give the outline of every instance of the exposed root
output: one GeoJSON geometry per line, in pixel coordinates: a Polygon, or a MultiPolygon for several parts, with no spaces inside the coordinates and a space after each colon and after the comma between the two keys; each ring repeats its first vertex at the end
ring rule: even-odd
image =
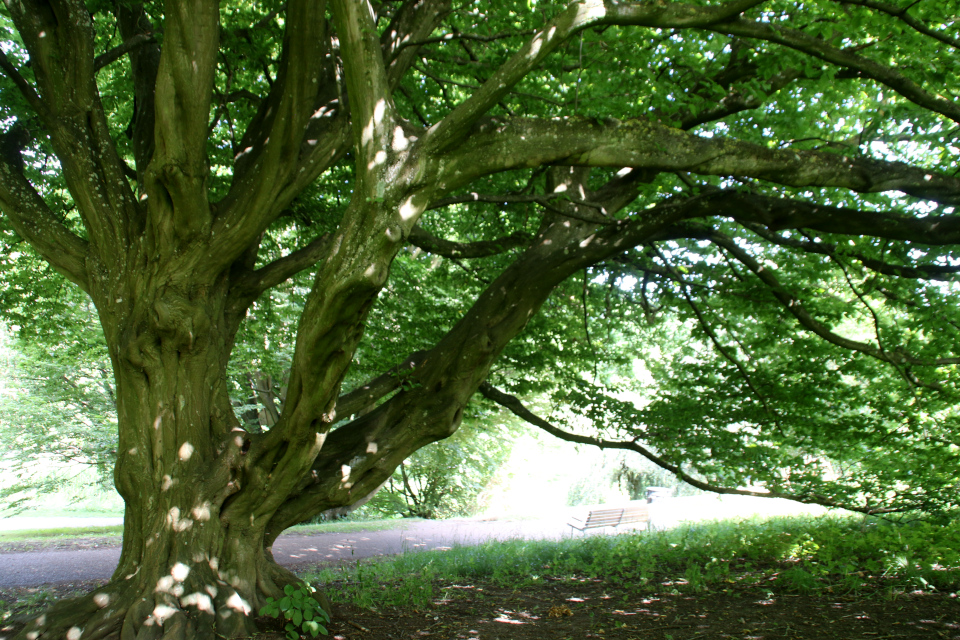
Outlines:
{"type": "MultiPolygon", "coordinates": [[[[266,595],[245,598],[234,588],[221,579],[198,573],[178,580],[165,576],[156,581],[152,589],[137,580],[115,580],[89,594],[58,602],[45,612],[27,623],[14,640],[209,640],[213,638],[247,638],[256,631],[253,620],[266,595]]],[[[273,564],[271,570],[261,573],[256,586],[270,595],[282,594],[283,585],[300,581],[291,573],[273,564]]]]}

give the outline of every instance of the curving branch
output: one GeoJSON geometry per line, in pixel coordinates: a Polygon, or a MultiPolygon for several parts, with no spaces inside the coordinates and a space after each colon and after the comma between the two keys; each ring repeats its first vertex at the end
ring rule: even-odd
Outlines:
{"type": "Polygon", "coordinates": [[[94,70],[98,71],[127,54],[143,46],[148,43],[156,42],[155,35],[153,32],[144,32],[135,35],[126,40],[121,44],[97,56],[94,60],[94,70]]]}
{"type": "Polygon", "coordinates": [[[18,169],[5,162],[0,162],[0,207],[16,232],[22,237],[48,262],[60,273],[89,294],[90,290],[89,276],[85,262],[89,256],[89,243],[68,230],[49,209],[46,203],[18,169]]]}
{"type": "Polygon", "coordinates": [[[415,227],[407,239],[409,243],[423,250],[433,254],[455,259],[470,259],[502,254],[516,248],[528,245],[533,238],[527,234],[515,233],[495,240],[464,243],[449,241],[430,234],[419,227],[415,227]]]}
{"type": "MultiPolygon", "coordinates": [[[[219,205],[214,230],[219,252],[228,263],[245,250],[281,212],[303,186],[292,185],[316,174],[306,175],[302,154],[311,121],[319,118],[318,99],[329,100],[328,94],[335,91],[330,82],[331,68],[329,26],[325,17],[326,5],[324,1],[292,0],[287,4],[284,36],[278,74],[266,99],[260,101],[258,112],[243,135],[235,161],[233,180],[229,194],[219,205]]],[[[308,146],[327,153],[318,171],[340,156],[342,141],[334,129],[332,138],[309,138],[308,146]]]]}
{"type": "Polygon", "coordinates": [[[448,151],[465,138],[473,126],[526,76],[548,56],[572,36],[589,27],[609,25],[628,25],[658,28],[704,27],[730,18],[760,4],[764,0],[732,0],[715,6],[700,6],[677,3],[619,2],[612,0],[584,0],[572,3],[522,47],[487,80],[483,85],[442,120],[431,128],[423,140],[424,149],[434,152],[448,151]]]}
{"type": "Polygon", "coordinates": [[[3,57],[0,62],[37,114],[61,165],[63,175],[84,225],[92,248],[105,265],[115,263],[124,253],[131,223],[135,224],[137,204],[127,181],[124,163],[117,152],[100,98],[94,75],[94,49],[95,31],[91,15],[84,4],[75,0],[50,0],[50,2],[16,2],[8,7],[11,20],[22,39],[23,47],[29,55],[36,87],[31,87],[3,57]]]}
{"type": "Polygon", "coordinates": [[[709,98],[707,104],[712,105],[700,111],[688,110],[677,115],[666,117],[666,120],[674,119],[679,120],[679,129],[688,130],[705,123],[712,122],[740,112],[759,108],[766,103],[767,97],[785,88],[804,75],[794,69],[786,69],[767,81],[763,86],[763,92],[749,91],[733,88],[724,96],[718,100],[709,98]]]}
{"type": "Polygon", "coordinates": [[[865,236],[943,246],[960,243],[960,215],[927,216],[922,218],[915,218],[895,212],[865,210],[821,205],[784,198],[759,195],[729,193],[725,198],[732,212],[731,217],[746,226],[756,222],[772,231],[802,228],[823,232],[865,236]]]}
{"type": "Polygon", "coordinates": [[[912,196],[948,204],[960,204],[960,177],[947,175],[907,164],[839,154],[822,150],[770,149],[765,146],[721,137],[705,138],[648,120],[602,121],[575,117],[550,120],[526,118],[490,119],[474,130],[469,139],[446,155],[442,180],[452,191],[484,175],[540,164],[618,167],[758,179],[794,187],[833,187],[868,193],[898,190],[912,196]]]}
{"type": "Polygon", "coordinates": [[[818,38],[812,37],[798,30],[740,19],[736,19],[707,27],[708,30],[733,36],[763,40],[782,45],[839,66],[850,69],[863,76],[873,79],[895,91],[915,104],[945,116],[960,123],[960,105],[941,96],[930,92],[892,67],[881,64],[847,49],[835,47],[818,38]]]}
{"type": "MultiPolygon", "coordinates": [[[[956,279],[956,274],[960,273],[960,266],[940,265],[925,265],[911,266],[888,263],[856,253],[844,250],[842,255],[853,258],[872,271],[886,275],[915,279],[923,279],[947,281],[956,279]]],[[[744,226],[766,240],[777,245],[810,253],[836,258],[840,255],[838,247],[831,243],[821,241],[809,240],[804,241],[793,238],[788,238],[771,231],[762,225],[745,223],[744,226]]]]}
{"type": "MultiPolygon", "coordinates": [[[[960,357],[949,357],[927,360],[914,356],[901,347],[889,351],[873,345],[844,337],[830,330],[827,326],[815,319],[799,300],[790,293],[779,281],[772,270],[766,267],[735,243],[729,236],[715,231],[709,240],[733,256],[736,260],[748,268],[769,290],[785,309],[799,321],[801,325],[826,341],[845,349],[862,353],[876,359],[896,366],[911,365],[930,367],[960,364],[960,357]]],[[[924,384],[934,389],[936,385],[924,384]]],[[[911,378],[912,383],[919,382],[911,378]]]]}
{"type": "Polygon", "coordinates": [[[909,6],[905,8],[889,3],[876,0],[835,0],[842,4],[855,5],[870,8],[893,17],[914,29],[919,33],[955,48],[960,49],[960,39],[952,36],[947,32],[938,31],[930,28],[920,20],[908,14],[909,6]]]}
{"type": "Polygon", "coordinates": [[[845,509],[871,515],[897,513],[911,510],[913,506],[879,508],[875,509],[840,503],[823,496],[813,495],[801,496],[774,491],[760,492],[719,486],[698,479],[683,471],[679,465],[675,465],[635,441],[615,441],[579,435],[563,430],[538,416],[525,407],[517,397],[503,392],[486,382],[479,386],[480,393],[486,398],[505,408],[518,417],[556,437],[569,442],[594,446],[604,449],[614,449],[632,451],[641,455],[658,466],[672,473],[679,479],[699,489],[714,493],[730,495],[741,495],[768,498],[783,498],[798,502],[845,509]]]}
{"type": "Polygon", "coordinates": [[[406,0],[396,12],[380,39],[383,57],[387,64],[387,81],[391,90],[395,90],[399,87],[400,81],[416,60],[419,48],[423,45],[436,40],[428,37],[452,11],[452,2],[448,0],[406,0]]]}
{"type": "Polygon", "coordinates": [[[41,99],[32,85],[26,81],[16,68],[10,61],[5,52],[0,51],[0,68],[9,79],[13,82],[32,109],[44,120],[48,120],[50,117],[46,106],[41,99]]]}
{"type": "Polygon", "coordinates": [[[239,300],[248,300],[252,302],[269,289],[274,287],[301,272],[311,267],[321,260],[328,254],[330,245],[330,235],[324,234],[316,238],[306,245],[256,270],[246,270],[233,277],[230,292],[231,298],[239,300]]]}
{"type": "Polygon", "coordinates": [[[336,408],[337,415],[342,419],[367,411],[379,400],[394,391],[402,387],[405,379],[416,371],[423,363],[428,351],[419,351],[410,355],[400,364],[381,375],[357,387],[351,391],[341,395],[337,401],[336,408]]]}

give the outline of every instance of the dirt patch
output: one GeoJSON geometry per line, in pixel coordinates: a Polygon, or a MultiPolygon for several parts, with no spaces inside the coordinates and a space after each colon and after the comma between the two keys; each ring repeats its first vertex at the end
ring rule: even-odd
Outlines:
{"type": "MultiPolygon", "coordinates": [[[[710,638],[753,640],[834,638],[838,639],[891,640],[895,638],[937,638],[960,639],[960,603],[955,594],[788,595],[779,597],[763,593],[694,594],[675,592],[643,594],[617,588],[603,581],[545,581],[518,589],[507,589],[483,583],[437,585],[444,597],[427,610],[367,610],[352,606],[336,606],[329,631],[334,640],[389,640],[430,638],[464,640],[523,640],[599,638],[627,640],[688,640],[710,638]]],[[[263,640],[281,640],[281,632],[263,633],[263,640]]],[[[263,625],[276,624],[273,620],[263,620],[263,625]]]]}

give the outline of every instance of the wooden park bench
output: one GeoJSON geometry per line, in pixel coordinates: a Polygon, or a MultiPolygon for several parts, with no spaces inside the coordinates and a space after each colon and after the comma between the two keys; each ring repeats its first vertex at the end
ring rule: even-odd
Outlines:
{"type": "Polygon", "coordinates": [[[630,506],[623,508],[608,508],[591,510],[585,519],[573,517],[568,525],[579,531],[584,532],[588,529],[606,527],[616,528],[624,524],[649,523],[649,509],[645,506],[630,506]]]}

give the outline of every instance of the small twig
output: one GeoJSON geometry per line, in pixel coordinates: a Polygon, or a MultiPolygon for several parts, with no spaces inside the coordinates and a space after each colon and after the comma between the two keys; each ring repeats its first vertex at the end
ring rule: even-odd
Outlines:
{"type": "Polygon", "coordinates": [[[370,630],[354,622],[350,621],[346,621],[347,623],[348,624],[363,632],[369,632],[370,630]]]}

